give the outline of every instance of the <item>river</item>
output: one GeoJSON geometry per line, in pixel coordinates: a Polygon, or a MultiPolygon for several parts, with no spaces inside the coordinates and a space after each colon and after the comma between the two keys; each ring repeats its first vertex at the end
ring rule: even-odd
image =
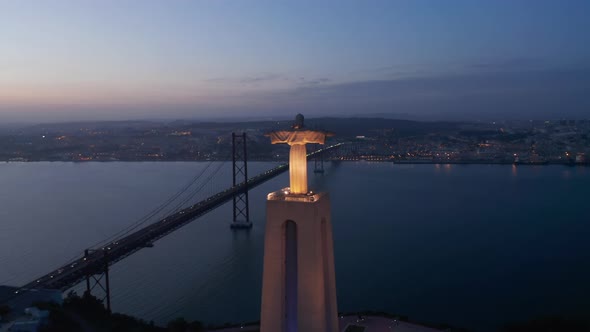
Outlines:
{"type": "MultiPolygon", "coordinates": [[[[590,309],[590,168],[558,166],[462,165],[398,165],[390,163],[344,162],[328,164],[324,175],[310,173],[311,188],[331,192],[339,311],[379,310],[406,315],[417,321],[447,324],[490,332],[507,321],[520,320],[547,314],[588,315],[590,309]]],[[[129,226],[167,199],[203,170],[205,175],[211,174],[218,164],[182,162],[49,163],[0,163],[0,284],[21,285],[82,254],[83,249],[129,226]]],[[[214,323],[251,321],[259,319],[266,193],[287,186],[288,177],[286,173],[250,191],[252,231],[230,231],[231,203],[226,204],[113,266],[111,280],[113,310],[163,324],[177,316],[214,323]]],[[[212,181],[195,194],[197,200],[230,185],[231,164],[226,162],[212,181]]],[[[252,161],[248,173],[255,175],[277,164],[252,161]]]]}

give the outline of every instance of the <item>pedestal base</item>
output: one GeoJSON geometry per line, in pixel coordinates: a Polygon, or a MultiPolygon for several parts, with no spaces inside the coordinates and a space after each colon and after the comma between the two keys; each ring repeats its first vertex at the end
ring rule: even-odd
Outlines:
{"type": "Polygon", "coordinates": [[[327,194],[301,195],[288,194],[284,191],[279,191],[268,195],[267,208],[261,317],[261,332],[293,332],[297,331],[314,332],[337,332],[338,325],[333,245],[329,196],[327,194]]]}

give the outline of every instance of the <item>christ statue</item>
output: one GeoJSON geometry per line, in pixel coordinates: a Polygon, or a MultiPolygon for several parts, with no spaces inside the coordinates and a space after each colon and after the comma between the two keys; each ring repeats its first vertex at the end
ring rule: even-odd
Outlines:
{"type": "Polygon", "coordinates": [[[289,167],[290,179],[290,193],[295,194],[305,194],[308,192],[307,175],[307,162],[306,143],[315,143],[324,144],[326,137],[333,135],[327,132],[310,130],[304,129],[304,115],[298,114],[295,119],[295,123],[292,130],[278,131],[272,132],[268,134],[272,144],[278,144],[285,143],[290,145],[289,167]]]}

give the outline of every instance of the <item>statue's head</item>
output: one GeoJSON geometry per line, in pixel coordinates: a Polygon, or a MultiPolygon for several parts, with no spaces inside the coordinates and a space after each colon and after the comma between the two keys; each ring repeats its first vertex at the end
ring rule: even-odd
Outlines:
{"type": "Polygon", "coordinates": [[[304,126],[304,116],[301,114],[297,114],[295,118],[295,123],[294,121],[293,129],[302,129],[304,126]]]}

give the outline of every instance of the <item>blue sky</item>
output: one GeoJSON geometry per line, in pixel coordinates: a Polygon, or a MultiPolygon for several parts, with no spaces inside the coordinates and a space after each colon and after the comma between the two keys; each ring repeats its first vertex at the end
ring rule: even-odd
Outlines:
{"type": "Polygon", "coordinates": [[[265,1],[111,0],[101,1],[79,0],[0,0],[0,121],[54,121],[94,119],[185,118],[290,116],[295,112],[303,112],[309,116],[393,113],[424,119],[485,119],[503,117],[589,117],[590,78],[589,1],[492,0],[488,1],[359,0],[355,1],[265,1]]]}

